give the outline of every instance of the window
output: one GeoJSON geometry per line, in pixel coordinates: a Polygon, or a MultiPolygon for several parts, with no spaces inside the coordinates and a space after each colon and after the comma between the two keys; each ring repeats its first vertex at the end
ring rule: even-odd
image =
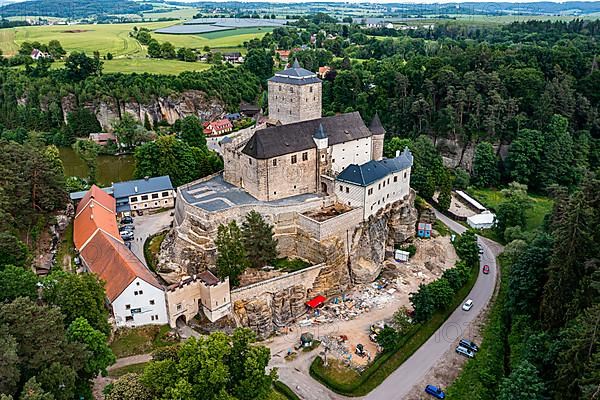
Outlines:
{"type": "Polygon", "coordinates": [[[293,87],[290,87],[290,93],[294,93],[294,91],[293,87]]]}
{"type": "Polygon", "coordinates": [[[151,315],[151,321],[154,321],[154,315],[151,315]]]}
{"type": "Polygon", "coordinates": [[[297,155],[292,155],[291,158],[291,163],[293,164],[297,163],[297,155]]]}
{"type": "Polygon", "coordinates": [[[137,202],[138,200],[137,196],[133,197],[131,197],[131,202],[137,202]]]}
{"type": "Polygon", "coordinates": [[[131,309],[131,305],[130,304],[126,304],[125,307],[126,310],[130,310],[131,309]]]}
{"type": "Polygon", "coordinates": [[[392,181],[397,182],[397,176],[394,176],[394,180],[392,181]]]}
{"type": "Polygon", "coordinates": [[[309,89],[309,92],[312,93],[313,92],[313,88],[312,85],[309,89]]]}
{"type": "Polygon", "coordinates": [[[142,289],[141,291],[140,289],[139,294],[142,295],[143,293],[142,289]]]}
{"type": "Polygon", "coordinates": [[[136,282],[136,286],[140,286],[140,282],[136,282]]]}
{"type": "Polygon", "coordinates": [[[250,165],[252,165],[252,160],[250,157],[248,160],[250,165]]]}
{"type": "Polygon", "coordinates": [[[179,302],[176,306],[177,311],[180,311],[182,308],[182,304],[180,303],[179,302]]]}
{"type": "Polygon", "coordinates": [[[142,197],[141,195],[141,200],[143,201],[148,200],[148,195],[143,195],[142,197]]]}
{"type": "Polygon", "coordinates": [[[369,189],[368,190],[368,195],[372,195],[373,193],[373,189],[371,188],[369,189]]]}
{"type": "Polygon", "coordinates": [[[292,113],[291,109],[290,111],[289,109],[289,115],[293,114],[292,113]]]}
{"type": "Polygon", "coordinates": [[[164,200],[164,204],[168,204],[168,200],[164,200]]]}
{"type": "Polygon", "coordinates": [[[386,183],[386,181],[383,181],[383,187],[385,187],[386,183]]]}
{"type": "Polygon", "coordinates": [[[293,189],[296,189],[297,187],[297,185],[295,185],[294,184],[293,189]]]}
{"type": "Polygon", "coordinates": [[[280,84],[278,88],[280,92],[282,89],[281,85],[280,84]]]}
{"type": "Polygon", "coordinates": [[[155,315],[155,320],[159,321],[157,320],[159,319],[158,315],[155,315]]]}
{"type": "Polygon", "coordinates": [[[405,171],[404,173],[404,179],[408,178],[407,177],[407,173],[405,171]]]}
{"type": "Polygon", "coordinates": [[[272,163],[274,167],[277,166],[277,159],[273,159],[272,163]]]}
{"type": "Polygon", "coordinates": [[[308,159],[308,152],[304,152],[303,154],[302,152],[302,159],[303,161],[307,161],[308,159]]]}
{"type": "Polygon", "coordinates": [[[325,158],[325,154],[322,154],[321,157],[323,160],[325,158]]]}
{"type": "Polygon", "coordinates": [[[155,300],[150,300],[149,303],[151,305],[155,305],[155,300]]]}
{"type": "Polygon", "coordinates": [[[346,187],[346,193],[349,193],[349,187],[346,187]]]}
{"type": "Polygon", "coordinates": [[[157,199],[159,198],[159,194],[158,193],[154,193],[150,196],[152,196],[152,199],[157,199]]]}
{"type": "Polygon", "coordinates": [[[343,186],[340,185],[339,189],[341,193],[342,191],[343,193],[343,186]]]}
{"type": "Polygon", "coordinates": [[[169,196],[169,192],[167,191],[163,192],[162,193],[162,197],[167,197],[169,196]]]}
{"type": "Polygon", "coordinates": [[[154,205],[157,206],[158,206],[158,202],[154,202],[154,205]]]}
{"type": "Polygon", "coordinates": [[[137,296],[138,295],[138,291],[134,291],[134,295],[137,296]]]}
{"type": "Polygon", "coordinates": [[[130,322],[134,320],[133,317],[134,316],[126,316],[125,318],[126,322],[130,322]]]}
{"type": "Polygon", "coordinates": [[[381,190],[381,182],[378,186],[378,190],[381,190]]]}

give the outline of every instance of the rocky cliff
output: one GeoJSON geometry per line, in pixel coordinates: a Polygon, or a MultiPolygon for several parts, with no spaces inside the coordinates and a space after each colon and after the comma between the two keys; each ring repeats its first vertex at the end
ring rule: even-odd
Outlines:
{"type": "Polygon", "coordinates": [[[370,217],[368,221],[363,222],[356,228],[352,236],[349,260],[353,283],[366,283],[374,281],[381,272],[385,258],[392,253],[395,244],[404,242],[414,236],[418,213],[414,206],[415,192],[411,190],[407,200],[399,201],[381,210],[375,215],[370,217]]]}
{"type": "MultiPolygon", "coordinates": [[[[189,90],[165,97],[158,97],[146,102],[142,102],[132,99],[125,101],[118,101],[114,99],[106,100],[97,100],[86,102],[83,106],[95,114],[103,129],[110,130],[113,122],[121,117],[124,113],[129,113],[143,124],[146,116],[151,123],[155,124],[163,121],[172,124],[177,120],[189,115],[195,115],[205,120],[210,120],[221,116],[225,110],[224,104],[218,99],[210,98],[203,92],[195,90],[189,90]]],[[[61,98],[61,105],[66,123],[66,116],[78,107],[74,93],[61,98]]]]}

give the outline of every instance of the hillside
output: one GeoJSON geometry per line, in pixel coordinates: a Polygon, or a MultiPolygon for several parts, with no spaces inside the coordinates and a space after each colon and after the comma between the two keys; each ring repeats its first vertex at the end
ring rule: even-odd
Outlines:
{"type": "Polygon", "coordinates": [[[5,18],[17,16],[42,16],[64,18],[84,18],[96,15],[113,14],[136,14],[153,10],[152,4],[143,3],[127,0],[120,1],[114,0],[80,0],[76,1],[68,0],[34,0],[18,3],[10,4],[0,7],[0,15],[5,18]]]}

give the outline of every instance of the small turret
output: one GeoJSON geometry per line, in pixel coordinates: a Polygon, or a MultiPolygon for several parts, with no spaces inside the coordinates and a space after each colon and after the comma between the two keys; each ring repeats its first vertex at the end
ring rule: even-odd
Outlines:
{"type": "Polygon", "coordinates": [[[383,126],[377,113],[376,113],[371,122],[369,128],[372,134],[372,160],[381,160],[383,157],[383,147],[385,134],[386,132],[383,126]]]}
{"type": "Polygon", "coordinates": [[[328,148],[328,137],[321,123],[320,123],[318,128],[317,130],[313,135],[313,139],[316,145],[318,150],[323,150],[328,148]]]}

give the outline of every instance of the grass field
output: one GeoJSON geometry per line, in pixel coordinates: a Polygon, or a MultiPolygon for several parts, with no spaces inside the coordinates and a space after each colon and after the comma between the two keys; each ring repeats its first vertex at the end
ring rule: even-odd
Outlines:
{"type": "Polygon", "coordinates": [[[175,343],[166,339],[166,335],[170,330],[169,325],[158,326],[156,325],[148,325],[142,327],[121,329],[116,332],[113,340],[110,344],[111,349],[117,358],[127,357],[134,355],[148,353],[160,347],[168,346],[175,343]]]}
{"type": "Polygon", "coordinates": [[[214,48],[237,48],[241,46],[244,41],[248,41],[254,38],[262,38],[266,32],[272,32],[273,28],[260,27],[262,28],[244,28],[233,30],[220,31],[201,34],[191,35],[153,34],[153,37],[160,42],[169,41],[176,47],[188,47],[202,49],[205,45],[214,48]]]}
{"type": "Polygon", "coordinates": [[[145,19],[175,18],[180,19],[192,19],[194,15],[198,14],[198,9],[191,7],[182,7],[177,9],[173,9],[172,11],[162,12],[156,12],[144,13],[143,15],[145,19]]]}

